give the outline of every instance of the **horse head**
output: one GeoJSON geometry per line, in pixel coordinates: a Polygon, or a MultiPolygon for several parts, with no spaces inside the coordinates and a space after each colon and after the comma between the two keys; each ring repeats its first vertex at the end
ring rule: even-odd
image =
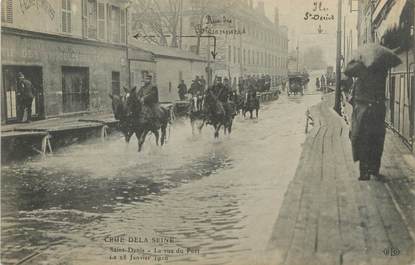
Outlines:
{"type": "Polygon", "coordinates": [[[129,91],[127,92],[125,98],[125,102],[127,117],[137,117],[141,111],[142,105],[140,98],[136,90],[136,87],[134,87],[129,91]]]}
{"type": "Polygon", "coordinates": [[[115,119],[120,120],[124,119],[127,115],[126,111],[125,98],[118,95],[115,95],[109,94],[110,99],[111,97],[112,108],[114,115],[115,119]]]}

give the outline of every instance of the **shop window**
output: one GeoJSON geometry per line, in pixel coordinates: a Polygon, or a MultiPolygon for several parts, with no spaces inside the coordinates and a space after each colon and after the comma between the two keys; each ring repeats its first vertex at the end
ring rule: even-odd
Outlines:
{"type": "Polygon", "coordinates": [[[3,0],[1,3],[1,16],[2,22],[9,23],[13,23],[13,0],[3,0]]]}
{"type": "Polygon", "coordinates": [[[85,67],[62,67],[62,89],[63,111],[64,113],[84,111],[88,109],[89,105],[89,69],[85,67]]]}
{"type": "Polygon", "coordinates": [[[120,95],[120,72],[114,71],[112,73],[112,94],[115,95],[120,95]]]}
{"type": "Polygon", "coordinates": [[[62,32],[67,33],[71,33],[72,29],[71,24],[71,0],[62,0],[62,32]]]}

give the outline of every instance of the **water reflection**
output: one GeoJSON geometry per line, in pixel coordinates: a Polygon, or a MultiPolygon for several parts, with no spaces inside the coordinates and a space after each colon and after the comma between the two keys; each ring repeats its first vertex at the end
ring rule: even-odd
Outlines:
{"type": "MultiPolygon", "coordinates": [[[[212,129],[206,128],[200,136],[191,137],[191,128],[187,121],[176,121],[168,144],[162,148],[156,147],[151,137],[145,144],[143,153],[137,154],[135,140],[127,147],[119,136],[115,136],[105,143],[89,142],[72,146],[61,150],[46,160],[38,160],[8,165],[2,168],[2,259],[4,264],[12,264],[34,253],[40,253],[27,264],[60,264],[114,264],[108,261],[109,245],[102,240],[109,235],[173,236],[177,239],[172,248],[200,248],[200,255],[183,256],[171,255],[168,262],[180,264],[193,262],[205,264],[226,264],[258,255],[264,249],[284,193],[296,166],[296,159],[300,154],[303,138],[304,114],[306,107],[283,98],[279,101],[264,105],[258,121],[238,117],[231,137],[224,136],[214,141],[212,129]],[[289,153],[291,160],[284,159],[289,153]]],[[[318,98],[306,99],[300,99],[315,102],[318,98]]]]}

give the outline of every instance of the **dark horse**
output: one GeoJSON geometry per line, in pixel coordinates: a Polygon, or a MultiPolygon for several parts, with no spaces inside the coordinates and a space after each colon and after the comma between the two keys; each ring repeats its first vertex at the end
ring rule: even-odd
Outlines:
{"type": "Polygon", "coordinates": [[[167,134],[166,133],[168,124],[171,123],[171,115],[169,110],[157,104],[151,107],[144,104],[143,100],[138,94],[135,86],[126,96],[126,103],[127,115],[132,121],[132,127],[136,136],[138,140],[138,149],[139,153],[142,149],[142,146],[148,133],[152,132],[156,138],[156,144],[159,145],[159,138],[163,147],[166,139],[167,134]],[[161,139],[160,136],[159,131],[161,131],[161,139]]]}
{"type": "Polygon", "coordinates": [[[192,98],[190,101],[188,113],[192,129],[192,135],[195,135],[195,128],[197,127],[199,134],[201,133],[202,128],[204,124],[204,120],[206,116],[204,110],[202,109],[197,109],[198,104],[198,100],[203,100],[202,96],[198,98],[192,98]]]}
{"type": "Polygon", "coordinates": [[[142,146],[148,133],[151,132],[155,135],[157,146],[159,143],[159,138],[161,141],[161,145],[164,145],[166,139],[168,123],[171,123],[171,119],[170,111],[164,107],[158,106],[154,107],[159,114],[159,118],[157,119],[146,117],[146,112],[150,111],[149,107],[145,106],[140,99],[136,92],[136,87],[135,87],[123,97],[115,96],[110,96],[112,100],[112,106],[115,118],[120,121],[119,127],[121,132],[124,134],[127,144],[132,136],[135,132],[138,142],[138,151],[142,151],[142,146]],[[160,137],[160,129],[161,131],[161,140],[160,137]]]}
{"type": "Polygon", "coordinates": [[[243,116],[245,117],[246,112],[250,112],[250,117],[252,120],[253,116],[253,112],[255,109],[256,118],[258,118],[258,114],[260,106],[259,101],[259,99],[257,98],[255,93],[249,92],[247,95],[246,101],[243,108],[242,113],[243,111],[243,116]]]}
{"type": "Polygon", "coordinates": [[[232,108],[229,103],[225,104],[223,102],[219,101],[217,97],[213,94],[212,90],[208,90],[205,97],[205,106],[206,116],[203,123],[210,124],[214,127],[215,130],[214,137],[217,138],[219,137],[219,131],[222,126],[224,126],[225,135],[227,132],[230,134],[232,129],[232,125],[234,116],[232,112],[232,108]]]}
{"type": "Polygon", "coordinates": [[[112,109],[116,120],[119,120],[118,128],[122,133],[124,135],[125,139],[126,142],[129,143],[131,137],[134,133],[134,130],[132,126],[133,122],[131,120],[127,115],[127,111],[126,102],[125,96],[111,95],[110,93],[109,97],[111,98],[112,102],[112,109]]]}

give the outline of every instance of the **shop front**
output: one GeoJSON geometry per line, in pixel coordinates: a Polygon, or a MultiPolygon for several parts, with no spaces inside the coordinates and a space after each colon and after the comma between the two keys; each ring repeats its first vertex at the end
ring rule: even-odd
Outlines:
{"type": "Polygon", "coordinates": [[[73,113],[111,110],[111,105],[107,94],[119,91],[120,87],[128,86],[128,78],[127,55],[125,46],[108,44],[93,41],[55,36],[48,34],[28,32],[21,30],[2,28],[2,73],[3,77],[1,94],[2,106],[2,113],[1,118],[2,124],[16,122],[19,104],[16,98],[16,76],[19,71],[34,85],[36,93],[32,108],[33,119],[43,119],[73,113]]]}

